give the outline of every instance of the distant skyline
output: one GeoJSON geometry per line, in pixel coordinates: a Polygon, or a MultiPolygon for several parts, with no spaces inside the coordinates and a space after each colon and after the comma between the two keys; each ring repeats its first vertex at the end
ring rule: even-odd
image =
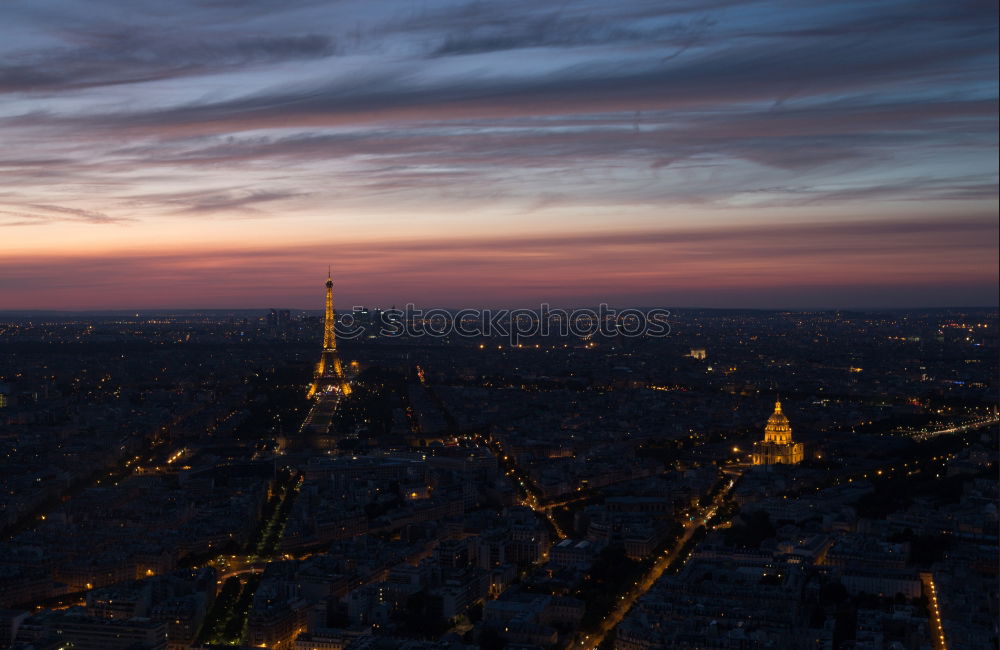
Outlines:
{"type": "Polygon", "coordinates": [[[5,4],[0,39],[0,310],[65,310],[276,307],[320,309],[327,265],[332,263],[338,307],[413,303],[446,307],[616,304],[690,307],[787,309],[995,306],[998,300],[997,13],[996,2],[588,1],[567,2],[199,1],[102,0],[91,2],[24,0],[5,4]]]}

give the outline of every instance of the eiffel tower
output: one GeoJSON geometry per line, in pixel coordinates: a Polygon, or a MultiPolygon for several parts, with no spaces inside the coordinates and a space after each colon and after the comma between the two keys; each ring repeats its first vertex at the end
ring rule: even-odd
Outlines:
{"type": "Polygon", "coordinates": [[[316,366],[313,379],[308,392],[308,397],[320,396],[332,392],[338,392],[343,395],[350,394],[350,386],[345,377],[336,345],[335,322],[335,315],[332,290],[333,284],[331,275],[328,269],[328,277],[326,283],[325,311],[323,348],[320,359],[316,366]]]}

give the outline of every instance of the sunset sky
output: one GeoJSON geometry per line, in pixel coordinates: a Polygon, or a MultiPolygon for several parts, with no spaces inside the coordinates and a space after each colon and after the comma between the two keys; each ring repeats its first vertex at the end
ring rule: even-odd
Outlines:
{"type": "Polygon", "coordinates": [[[184,0],[8,0],[0,9],[0,309],[321,308],[327,265],[333,266],[339,305],[417,304],[449,307],[613,304],[676,307],[804,308],[996,305],[998,281],[997,10],[995,1],[732,2],[725,0],[574,1],[184,0]]]}

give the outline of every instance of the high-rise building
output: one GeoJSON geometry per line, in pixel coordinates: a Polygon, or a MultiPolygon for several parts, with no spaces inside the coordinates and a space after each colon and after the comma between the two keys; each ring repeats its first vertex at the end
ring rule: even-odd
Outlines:
{"type": "Polygon", "coordinates": [[[804,457],[804,445],[793,441],[790,423],[787,417],[783,412],[780,401],[776,401],[775,410],[769,418],[764,433],[764,440],[754,443],[752,455],[753,465],[795,464],[802,461],[804,457]]]}
{"type": "Polygon", "coordinates": [[[277,311],[276,318],[276,325],[279,331],[283,333],[287,331],[291,323],[291,312],[287,309],[282,309],[277,311]]]}

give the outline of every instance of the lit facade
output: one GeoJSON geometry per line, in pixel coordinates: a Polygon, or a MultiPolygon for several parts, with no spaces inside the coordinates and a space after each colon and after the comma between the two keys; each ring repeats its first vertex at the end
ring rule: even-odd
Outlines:
{"type": "Polygon", "coordinates": [[[791,426],[787,417],[782,411],[781,404],[778,400],[775,405],[775,410],[768,420],[764,434],[764,440],[753,443],[752,461],[754,465],[794,464],[801,462],[804,457],[804,444],[793,442],[791,426]]]}

